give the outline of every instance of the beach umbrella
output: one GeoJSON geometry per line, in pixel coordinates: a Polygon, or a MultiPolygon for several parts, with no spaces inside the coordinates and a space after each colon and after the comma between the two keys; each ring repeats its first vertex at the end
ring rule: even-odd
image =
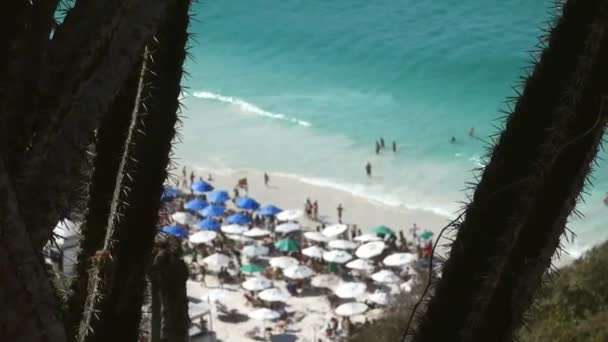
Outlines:
{"type": "Polygon", "coordinates": [[[197,220],[196,217],[191,214],[187,212],[178,211],[171,215],[172,219],[176,222],[182,225],[191,225],[196,224],[197,220]]]}
{"type": "Polygon", "coordinates": [[[161,196],[161,200],[164,201],[169,201],[181,195],[182,191],[178,189],[171,186],[165,186],[164,189],[163,193],[161,196]]]}
{"type": "Polygon", "coordinates": [[[375,291],[374,293],[369,295],[366,299],[374,303],[385,306],[390,304],[392,301],[391,294],[385,291],[375,291]]]}
{"type": "Polygon", "coordinates": [[[258,208],[258,213],[263,216],[273,216],[281,212],[283,210],[273,205],[266,205],[259,209],[258,208]]]}
{"type": "Polygon", "coordinates": [[[231,261],[230,257],[220,253],[215,253],[203,259],[203,263],[208,264],[206,265],[221,267],[228,267],[231,261]]]}
{"type": "Polygon", "coordinates": [[[315,245],[315,246],[308,247],[302,250],[302,254],[303,254],[309,257],[321,259],[323,258],[323,254],[325,251],[324,249],[320,247],[315,245]]]}
{"type": "Polygon", "coordinates": [[[293,279],[304,279],[310,277],[314,275],[314,271],[310,268],[304,265],[296,265],[290,267],[283,270],[283,275],[286,277],[293,279]]]}
{"type": "Polygon", "coordinates": [[[259,265],[255,264],[245,264],[240,267],[240,271],[244,273],[248,273],[250,274],[254,273],[258,273],[262,271],[263,269],[263,267],[259,265]]]}
{"type": "Polygon", "coordinates": [[[231,198],[230,197],[227,191],[223,190],[215,190],[207,194],[207,200],[212,203],[223,203],[229,200],[231,198]]]}
{"type": "Polygon", "coordinates": [[[354,302],[348,302],[350,303],[346,303],[339,306],[335,309],[335,313],[340,316],[352,316],[362,314],[366,312],[368,308],[368,306],[362,303],[354,302]]]}
{"type": "Polygon", "coordinates": [[[207,243],[211,241],[217,237],[217,233],[213,231],[206,230],[204,231],[200,231],[190,235],[189,240],[191,243],[196,244],[207,243]]]}
{"type": "Polygon", "coordinates": [[[198,194],[210,191],[214,189],[214,187],[210,184],[202,180],[197,180],[192,184],[191,188],[193,192],[198,194]]]}
{"type": "Polygon", "coordinates": [[[384,242],[380,241],[371,242],[364,244],[357,248],[355,253],[357,257],[365,259],[371,258],[380,255],[383,251],[386,246],[384,242]]]}
{"type": "Polygon", "coordinates": [[[220,205],[215,204],[211,204],[198,212],[204,217],[213,217],[220,216],[225,213],[226,209],[225,207],[220,205]]]}
{"type": "Polygon", "coordinates": [[[200,198],[194,198],[184,204],[184,208],[188,210],[194,211],[198,211],[203,209],[209,205],[207,202],[200,198]]]}
{"type": "Polygon", "coordinates": [[[356,259],[352,261],[351,261],[346,264],[346,268],[347,267],[351,269],[366,271],[370,271],[374,269],[375,267],[373,263],[370,260],[366,259],[356,259]]]}
{"type": "Polygon", "coordinates": [[[272,267],[284,269],[294,266],[298,266],[299,262],[298,260],[292,257],[286,256],[282,256],[278,257],[275,257],[271,258],[269,263],[272,267]]]}
{"type": "Polygon", "coordinates": [[[234,234],[226,234],[226,238],[236,241],[245,242],[249,242],[254,241],[254,239],[240,235],[234,234]]]}
{"type": "Polygon", "coordinates": [[[354,238],[355,241],[362,242],[383,241],[381,240],[383,239],[374,234],[364,234],[354,238]]]}
{"type": "Polygon", "coordinates": [[[305,231],[304,236],[306,239],[318,242],[325,242],[329,241],[329,238],[328,238],[324,235],[318,232],[314,231],[312,232],[306,232],[305,231]]]}
{"type": "Polygon", "coordinates": [[[341,278],[338,276],[334,274],[321,274],[317,275],[311,279],[311,285],[315,287],[324,288],[333,288],[337,286],[341,282],[341,278]]]}
{"type": "Polygon", "coordinates": [[[246,281],[242,283],[242,286],[246,289],[252,291],[258,291],[266,289],[272,287],[272,282],[268,279],[264,277],[260,276],[256,277],[255,277],[247,279],[246,281]]]}
{"type": "Polygon", "coordinates": [[[242,253],[247,256],[250,257],[254,257],[259,256],[266,255],[269,253],[269,249],[267,247],[263,246],[252,245],[248,245],[243,248],[242,253]]]}
{"type": "Polygon", "coordinates": [[[162,228],[162,232],[176,236],[181,237],[188,237],[188,232],[182,228],[177,225],[173,225],[169,226],[166,226],[162,228]]]}
{"type": "Polygon", "coordinates": [[[329,262],[331,262],[341,264],[345,263],[351,260],[352,259],[352,255],[347,252],[340,250],[332,250],[323,253],[323,259],[329,262]]]}
{"type": "Polygon", "coordinates": [[[271,233],[269,230],[256,227],[244,232],[243,235],[245,236],[254,238],[259,237],[267,236],[271,234],[271,233]]]}
{"type": "Polygon", "coordinates": [[[298,251],[300,247],[298,243],[294,240],[290,238],[285,238],[280,240],[275,243],[275,246],[278,250],[286,252],[289,251],[298,251]]]}
{"type": "Polygon", "coordinates": [[[393,272],[389,270],[382,270],[373,274],[372,274],[371,278],[375,281],[381,283],[396,283],[401,281],[401,278],[398,276],[393,272]]]}
{"type": "Polygon", "coordinates": [[[402,266],[410,263],[416,260],[417,258],[415,254],[409,253],[397,253],[387,256],[383,261],[383,263],[387,266],[402,266]]]}
{"type": "Polygon", "coordinates": [[[231,215],[227,217],[227,223],[232,224],[234,224],[247,225],[251,223],[251,218],[247,215],[244,213],[240,212],[231,215]]]}
{"type": "Polygon", "coordinates": [[[371,230],[376,234],[381,235],[395,235],[395,232],[387,226],[382,225],[380,226],[375,227],[371,230]]]}
{"type": "Polygon", "coordinates": [[[241,196],[243,197],[238,197],[235,201],[235,205],[239,208],[249,210],[255,210],[259,208],[260,204],[254,199],[248,196],[241,196]]]}
{"type": "Polygon", "coordinates": [[[227,290],[223,289],[211,289],[203,298],[210,301],[211,302],[224,302],[226,299],[230,294],[231,293],[227,290]]]}
{"type": "Polygon", "coordinates": [[[272,302],[286,302],[291,296],[286,292],[277,288],[272,288],[264,290],[257,294],[259,298],[265,301],[272,302]]]}
{"type": "Polygon", "coordinates": [[[276,215],[276,218],[281,221],[291,221],[296,220],[302,217],[303,215],[303,211],[298,209],[293,209],[291,210],[285,210],[276,215]]]}
{"type": "Polygon", "coordinates": [[[199,228],[207,230],[211,230],[216,231],[220,229],[221,223],[218,221],[209,217],[205,219],[198,222],[197,225],[199,228]]]}
{"type": "Polygon", "coordinates": [[[287,222],[289,223],[284,223],[279,225],[275,227],[275,232],[286,234],[297,231],[301,231],[301,227],[299,224],[291,222],[287,222]]]}
{"type": "Polygon", "coordinates": [[[274,320],[279,318],[280,316],[279,312],[270,309],[264,308],[260,308],[249,313],[248,316],[253,319],[258,320],[266,321],[267,320],[274,320]]]}
{"type": "Polygon", "coordinates": [[[420,238],[424,240],[428,240],[431,239],[434,234],[432,231],[428,230],[424,230],[420,235],[419,233],[420,238]]]}
{"type": "Polygon", "coordinates": [[[322,234],[326,236],[327,237],[334,237],[339,235],[345,232],[348,228],[348,226],[344,224],[335,224],[333,225],[327,226],[327,227],[323,229],[322,234]]]}
{"type": "Polygon", "coordinates": [[[337,296],[344,299],[349,298],[354,298],[362,296],[365,292],[367,287],[365,283],[359,282],[344,282],[335,287],[333,291],[337,296]]]}
{"type": "Polygon", "coordinates": [[[346,240],[333,240],[328,243],[328,247],[334,249],[338,249],[349,250],[356,249],[359,245],[356,243],[346,240]]]}
{"type": "Polygon", "coordinates": [[[221,231],[227,234],[237,234],[235,235],[242,234],[249,229],[245,226],[240,225],[238,224],[229,224],[231,225],[226,225],[221,227],[221,231]]]}

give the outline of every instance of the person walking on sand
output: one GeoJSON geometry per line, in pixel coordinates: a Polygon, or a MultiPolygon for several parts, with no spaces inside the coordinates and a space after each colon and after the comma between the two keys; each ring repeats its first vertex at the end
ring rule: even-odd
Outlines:
{"type": "Polygon", "coordinates": [[[370,177],[372,176],[372,167],[370,162],[367,162],[366,166],[365,167],[367,176],[370,177]]]}
{"type": "Polygon", "coordinates": [[[182,170],[183,179],[186,180],[187,180],[187,173],[186,166],[184,166],[182,170]]]}
{"type": "Polygon", "coordinates": [[[376,154],[379,155],[380,149],[380,144],[377,140],[376,142],[376,154]]]}
{"type": "Polygon", "coordinates": [[[190,186],[192,186],[195,179],[195,175],[193,171],[192,171],[190,175],[190,186]]]}
{"type": "Polygon", "coordinates": [[[265,171],[264,176],[264,180],[265,186],[267,186],[268,188],[269,184],[269,176],[265,171]]]}
{"type": "Polygon", "coordinates": [[[337,208],[338,220],[338,221],[341,225],[342,221],[342,214],[344,209],[341,203],[340,203],[337,208]]]}
{"type": "Polygon", "coordinates": [[[312,207],[313,213],[313,218],[314,220],[318,220],[318,202],[315,200],[312,207]]]}
{"type": "Polygon", "coordinates": [[[208,175],[207,181],[210,182],[214,181],[213,180],[213,178],[210,172],[208,175]]]}
{"type": "Polygon", "coordinates": [[[380,141],[380,146],[383,150],[385,147],[385,142],[383,138],[381,136],[380,141]]]}
{"type": "Polygon", "coordinates": [[[604,199],[604,203],[607,207],[608,205],[608,192],[607,192],[605,197],[604,199]]]}
{"type": "Polygon", "coordinates": [[[392,149],[395,154],[397,151],[397,146],[395,141],[393,141],[392,144],[392,149]]]}

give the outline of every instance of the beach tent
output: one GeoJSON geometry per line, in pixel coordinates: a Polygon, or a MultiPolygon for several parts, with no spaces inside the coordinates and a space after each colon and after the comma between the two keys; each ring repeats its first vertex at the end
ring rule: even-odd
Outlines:
{"type": "Polygon", "coordinates": [[[398,276],[393,272],[389,270],[382,270],[373,274],[372,274],[371,278],[375,281],[381,283],[397,283],[401,281],[401,278],[398,276]]]}
{"type": "Polygon", "coordinates": [[[346,303],[339,306],[335,309],[335,313],[340,316],[350,316],[362,314],[366,312],[368,308],[368,306],[362,303],[352,302],[348,302],[350,303],[346,303]]]}
{"type": "Polygon", "coordinates": [[[241,196],[243,197],[238,197],[235,201],[235,205],[239,208],[249,210],[254,210],[258,209],[260,205],[259,204],[256,200],[248,196],[241,196]]]}
{"type": "Polygon", "coordinates": [[[319,242],[325,242],[329,241],[329,238],[328,238],[324,235],[318,232],[314,231],[310,232],[306,232],[304,233],[304,237],[309,240],[319,242]]]}
{"type": "Polygon", "coordinates": [[[299,262],[298,260],[292,257],[286,256],[278,256],[280,257],[275,257],[271,258],[269,263],[272,267],[284,269],[288,268],[292,266],[296,266],[300,263],[299,262]]]}
{"type": "Polygon", "coordinates": [[[303,254],[309,257],[314,258],[322,259],[323,258],[323,254],[325,251],[324,249],[320,247],[315,245],[315,246],[308,247],[302,250],[302,254],[303,254]]]}
{"type": "Polygon", "coordinates": [[[254,277],[249,279],[242,283],[243,288],[244,288],[251,291],[258,291],[266,289],[272,287],[272,282],[268,279],[264,277],[260,276],[256,277],[254,277]]]}
{"type": "Polygon", "coordinates": [[[188,237],[188,232],[180,227],[176,225],[172,225],[170,226],[166,226],[162,228],[162,232],[176,236],[181,237],[188,237]]]}
{"type": "Polygon", "coordinates": [[[375,266],[374,265],[370,260],[366,259],[356,259],[352,261],[351,261],[346,264],[346,267],[352,269],[364,271],[370,271],[374,270],[375,266]]]}
{"type": "Polygon", "coordinates": [[[374,234],[364,234],[354,238],[355,241],[362,242],[383,241],[381,240],[383,239],[374,234]]]}
{"type": "Polygon", "coordinates": [[[395,232],[387,226],[382,225],[380,226],[374,227],[372,230],[375,234],[380,235],[395,235],[395,232]]]}
{"type": "Polygon", "coordinates": [[[207,202],[200,198],[194,198],[184,204],[184,208],[188,210],[194,211],[198,211],[203,209],[209,205],[207,202]]]}
{"type": "Polygon", "coordinates": [[[247,225],[251,223],[251,218],[247,215],[244,213],[241,212],[230,215],[227,219],[227,223],[232,224],[234,224],[247,225]]]}
{"type": "Polygon", "coordinates": [[[409,253],[397,253],[387,256],[383,261],[383,263],[387,266],[401,266],[406,265],[416,260],[417,258],[415,254],[409,253]]]}
{"type": "Polygon", "coordinates": [[[214,189],[212,185],[202,180],[197,180],[192,184],[191,188],[193,192],[198,194],[210,191],[214,189]]]}
{"type": "Polygon", "coordinates": [[[259,265],[255,264],[245,264],[240,267],[240,270],[241,272],[250,274],[257,273],[261,272],[263,269],[263,267],[259,265]]]}
{"type": "Polygon", "coordinates": [[[217,233],[213,231],[206,230],[204,231],[200,231],[193,234],[189,237],[189,241],[194,244],[208,243],[209,242],[213,240],[217,237],[217,233]]]}
{"type": "Polygon", "coordinates": [[[244,247],[242,251],[243,255],[245,255],[249,257],[254,257],[259,256],[266,255],[269,253],[269,249],[267,247],[263,246],[251,245],[249,245],[244,247]]]}
{"type": "Polygon", "coordinates": [[[182,225],[192,225],[196,223],[197,221],[196,217],[189,213],[188,212],[184,212],[178,211],[171,215],[172,219],[176,222],[182,225]]]}
{"type": "Polygon", "coordinates": [[[273,216],[281,212],[283,210],[273,205],[267,205],[265,206],[264,206],[258,210],[258,213],[263,216],[273,216]]]}
{"type": "Polygon", "coordinates": [[[338,276],[334,274],[321,274],[317,275],[311,279],[311,285],[315,287],[324,288],[332,288],[336,286],[341,282],[341,278],[338,276]]]}
{"type": "Polygon", "coordinates": [[[284,223],[279,225],[275,227],[275,232],[286,234],[297,231],[299,231],[302,229],[300,225],[296,223],[290,222],[286,223],[284,223]]]}
{"type": "Polygon", "coordinates": [[[275,243],[275,246],[278,250],[286,252],[289,251],[298,251],[300,247],[298,243],[294,240],[290,238],[285,238],[280,240],[275,243]]]}
{"type": "Polygon", "coordinates": [[[271,234],[271,233],[269,230],[256,227],[253,228],[248,230],[244,232],[243,235],[245,236],[254,238],[267,236],[271,234]]]}
{"type": "Polygon", "coordinates": [[[202,220],[197,223],[197,227],[207,230],[211,230],[215,231],[219,230],[221,225],[219,221],[216,220],[209,217],[203,220],[202,220]]]}
{"type": "Polygon", "coordinates": [[[214,190],[207,194],[207,200],[212,203],[223,203],[229,200],[231,198],[230,197],[227,191],[223,190],[214,190]]]}
{"type": "Polygon", "coordinates": [[[339,297],[345,299],[350,298],[354,298],[362,296],[365,292],[367,287],[365,283],[359,282],[344,282],[335,287],[333,291],[339,297]]]}
{"type": "Polygon", "coordinates": [[[304,265],[296,265],[290,267],[283,270],[283,275],[286,277],[293,279],[304,279],[310,277],[314,275],[314,271],[310,268],[304,265]]]}
{"type": "Polygon", "coordinates": [[[220,253],[215,253],[203,259],[203,263],[207,264],[208,265],[220,267],[225,267],[229,266],[231,260],[230,257],[220,253]]]}
{"type": "Polygon", "coordinates": [[[285,210],[276,215],[276,218],[281,221],[291,221],[296,220],[302,217],[303,215],[303,211],[298,209],[293,209],[291,210],[285,210]]]}
{"type": "Polygon", "coordinates": [[[359,245],[357,243],[347,240],[333,240],[328,243],[328,247],[332,249],[355,250],[359,245]]]}
{"type": "Polygon", "coordinates": [[[259,298],[265,301],[272,302],[285,302],[291,297],[290,294],[284,291],[277,288],[272,288],[261,291],[258,295],[259,298]]]}
{"type": "Polygon", "coordinates": [[[339,235],[345,232],[348,228],[348,226],[344,224],[336,224],[328,226],[324,229],[323,228],[322,234],[328,237],[334,237],[339,235]]]}
{"type": "Polygon", "coordinates": [[[213,217],[220,216],[225,213],[226,209],[225,207],[220,205],[212,204],[199,211],[199,215],[200,214],[204,217],[213,217]]]}
{"type": "Polygon", "coordinates": [[[380,241],[371,242],[364,244],[357,248],[355,253],[357,257],[365,259],[372,258],[381,254],[386,246],[384,242],[380,241]]]}
{"type": "Polygon", "coordinates": [[[235,224],[232,224],[224,226],[221,227],[221,231],[227,234],[237,234],[235,235],[242,234],[249,229],[246,227],[241,225],[235,224]]]}
{"type": "Polygon", "coordinates": [[[182,191],[174,187],[170,186],[166,185],[168,186],[164,186],[164,190],[162,195],[161,196],[161,200],[164,201],[169,201],[181,195],[182,191]]]}
{"type": "Polygon", "coordinates": [[[323,253],[323,259],[329,262],[341,264],[349,261],[352,259],[352,255],[347,252],[340,250],[332,250],[323,253]]]}

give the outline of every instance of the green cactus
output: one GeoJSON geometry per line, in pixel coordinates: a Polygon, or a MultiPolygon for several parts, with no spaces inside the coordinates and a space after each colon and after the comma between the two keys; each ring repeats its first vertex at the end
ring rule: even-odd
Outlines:
{"type": "Polygon", "coordinates": [[[534,71],[525,82],[525,86],[484,171],[471,203],[466,208],[464,220],[458,224],[459,229],[435,292],[413,338],[414,341],[507,341],[512,339],[514,331],[521,325],[533,294],[541,286],[541,279],[559,245],[559,237],[565,230],[565,225],[588,176],[605,128],[607,115],[602,102],[607,94],[605,59],[608,40],[605,31],[608,27],[608,2],[571,0],[563,6],[563,14],[551,32],[547,45],[534,71]]]}

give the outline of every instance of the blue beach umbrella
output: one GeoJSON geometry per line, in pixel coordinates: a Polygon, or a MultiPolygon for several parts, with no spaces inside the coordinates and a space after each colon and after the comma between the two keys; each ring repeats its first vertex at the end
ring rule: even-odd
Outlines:
{"type": "Polygon", "coordinates": [[[167,201],[171,200],[180,195],[181,195],[181,191],[178,189],[171,186],[166,186],[165,185],[163,194],[161,196],[161,200],[163,201],[167,201]]]}
{"type": "Polygon", "coordinates": [[[239,212],[232,215],[228,216],[227,221],[230,224],[246,225],[251,223],[251,219],[248,215],[239,212]]]}
{"type": "Polygon", "coordinates": [[[188,237],[188,232],[183,229],[177,225],[172,225],[170,226],[166,226],[162,228],[162,232],[180,237],[188,237]]]}
{"type": "Polygon", "coordinates": [[[201,210],[205,208],[209,205],[207,202],[200,198],[195,198],[185,203],[184,208],[189,210],[196,211],[201,210]]]}
{"type": "Polygon", "coordinates": [[[207,230],[217,231],[219,230],[221,226],[220,222],[210,217],[198,222],[197,225],[199,228],[207,230]]]}
{"type": "Polygon", "coordinates": [[[283,210],[273,205],[266,205],[258,210],[258,213],[263,216],[273,216],[279,213],[283,210]]]}
{"type": "Polygon", "coordinates": [[[227,191],[223,190],[216,190],[211,192],[207,195],[207,197],[208,201],[212,203],[223,203],[229,200],[231,198],[230,197],[227,191]]]}
{"type": "Polygon", "coordinates": [[[242,209],[250,210],[254,210],[258,209],[260,205],[259,204],[256,200],[248,196],[244,196],[237,198],[235,202],[236,206],[242,209]]]}
{"type": "Polygon", "coordinates": [[[210,191],[214,189],[214,187],[210,184],[202,180],[199,180],[194,182],[191,188],[195,192],[201,193],[210,191]]]}
{"type": "Polygon", "coordinates": [[[198,212],[204,217],[214,217],[222,215],[226,211],[225,207],[218,205],[211,204],[198,212]]]}

